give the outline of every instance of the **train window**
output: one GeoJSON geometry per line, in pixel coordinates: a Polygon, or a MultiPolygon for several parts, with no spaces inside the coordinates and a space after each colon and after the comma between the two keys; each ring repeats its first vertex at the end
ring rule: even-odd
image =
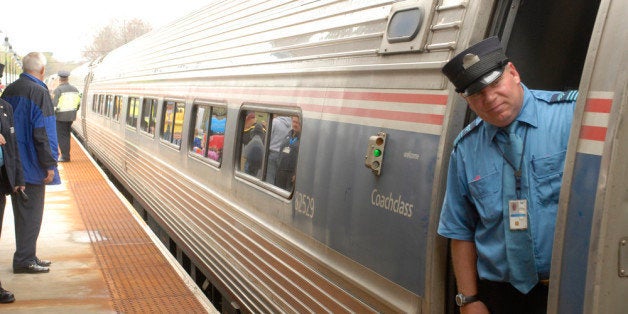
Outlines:
{"type": "Polygon", "coordinates": [[[301,135],[301,119],[297,114],[290,116],[276,116],[272,121],[270,153],[274,152],[274,142],[280,143],[276,147],[278,151],[275,159],[269,158],[269,162],[267,174],[267,179],[271,177],[271,167],[275,167],[274,174],[274,185],[288,191],[293,189],[296,176],[296,167],[301,135]],[[290,128],[286,131],[285,127],[286,123],[290,124],[290,128]]]}
{"type": "Polygon", "coordinates": [[[241,142],[240,171],[262,180],[263,174],[263,166],[267,140],[267,128],[269,117],[269,113],[257,111],[249,110],[243,112],[244,127],[243,127],[240,138],[241,142]]]}
{"type": "Polygon", "coordinates": [[[165,101],[164,105],[165,105],[163,112],[162,119],[161,139],[176,145],[180,148],[181,144],[182,136],[183,121],[185,109],[185,105],[183,102],[169,101],[165,101]]]}
{"type": "Polygon", "coordinates": [[[387,27],[381,42],[379,52],[381,54],[416,52],[424,52],[427,34],[430,28],[429,18],[434,7],[433,0],[414,0],[410,1],[398,1],[392,4],[387,27]]]}
{"type": "Polygon", "coordinates": [[[155,133],[155,128],[157,107],[157,103],[158,103],[157,99],[149,98],[144,98],[142,108],[142,113],[140,125],[140,129],[145,132],[154,135],[155,133]]]}
{"type": "Polygon", "coordinates": [[[117,94],[114,98],[114,102],[112,115],[112,119],[113,119],[116,121],[120,120],[119,119],[120,113],[122,106],[123,97],[118,95],[117,94]]]}
{"type": "Polygon", "coordinates": [[[105,96],[103,95],[99,95],[98,98],[98,113],[101,115],[103,115],[103,112],[105,96]]]}
{"type": "Polygon", "coordinates": [[[405,42],[413,40],[419,32],[422,21],[422,11],[418,8],[409,8],[411,9],[402,10],[394,13],[390,20],[387,31],[388,39],[389,43],[405,42]]]}
{"type": "Polygon", "coordinates": [[[98,105],[98,101],[99,95],[95,94],[93,95],[92,108],[92,112],[97,112],[98,105]]]}
{"type": "Polygon", "coordinates": [[[106,100],[104,110],[102,113],[104,116],[110,117],[110,112],[112,111],[109,109],[113,107],[113,99],[112,95],[106,95],[106,100]]]}
{"type": "Polygon", "coordinates": [[[190,150],[191,154],[204,158],[215,161],[219,163],[222,161],[222,157],[224,138],[226,123],[227,108],[223,106],[213,106],[209,104],[195,104],[193,108],[192,121],[193,128],[192,132],[190,150]]]}
{"type": "Polygon", "coordinates": [[[256,178],[268,184],[275,186],[287,191],[292,191],[296,176],[296,166],[300,142],[301,120],[298,114],[291,112],[274,113],[252,110],[242,111],[241,120],[243,125],[240,135],[240,162],[238,170],[256,178]]]}
{"type": "Polygon", "coordinates": [[[139,114],[139,98],[135,97],[129,97],[128,100],[127,112],[126,123],[127,125],[132,127],[135,128],[137,127],[137,122],[139,114]]]}

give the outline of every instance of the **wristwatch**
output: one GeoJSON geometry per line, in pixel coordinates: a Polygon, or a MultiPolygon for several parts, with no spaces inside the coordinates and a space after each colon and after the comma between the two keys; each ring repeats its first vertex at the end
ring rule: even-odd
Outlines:
{"type": "Polygon", "coordinates": [[[460,293],[455,296],[455,298],[456,304],[460,307],[464,306],[464,305],[478,301],[479,301],[478,295],[466,296],[461,293],[460,293]]]}

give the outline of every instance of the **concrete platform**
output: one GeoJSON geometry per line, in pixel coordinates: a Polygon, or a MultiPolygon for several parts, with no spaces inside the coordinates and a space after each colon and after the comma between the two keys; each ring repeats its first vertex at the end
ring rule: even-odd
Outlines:
{"type": "Polygon", "coordinates": [[[12,258],[15,247],[13,216],[10,199],[8,199],[0,241],[0,280],[4,288],[14,293],[16,302],[7,304],[0,304],[0,313],[218,313],[212,305],[162,244],[156,238],[131,207],[115,190],[73,139],[72,148],[72,162],[60,163],[61,185],[47,187],[43,223],[38,242],[38,257],[53,261],[48,274],[12,274],[12,258]]]}

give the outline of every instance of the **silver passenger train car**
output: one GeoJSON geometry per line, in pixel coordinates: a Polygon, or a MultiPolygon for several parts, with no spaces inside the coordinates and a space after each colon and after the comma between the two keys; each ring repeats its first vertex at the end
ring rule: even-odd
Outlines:
{"type": "Polygon", "coordinates": [[[489,35],[499,35],[529,88],[556,90],[579,89],[579,97],[564,171],[550,285],[550,313],[621,313],[628,291],[627,122],[627,1],[619,0],[496,1],[490,0],[315,0],[219,1],[130,42],[81,72],[85,79],[80,116],[73,126],[75,134],[121,186],[212,301],[225,312],[284,313],[366,313],[370,312],[441,313],[457,311],[453,303],[455,288],[449,264],[447,241],[436,233],[453,139],[473,116],[439,70],[456,52],[489,35]]]}

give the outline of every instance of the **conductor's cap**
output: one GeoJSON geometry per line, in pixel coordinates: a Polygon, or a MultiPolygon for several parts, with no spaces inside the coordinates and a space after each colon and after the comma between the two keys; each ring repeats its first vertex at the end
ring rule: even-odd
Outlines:
{"type": "Polygon", "coordinates": [[[70,76],[70,73],[71,72],[62,70],[57,73],[59,77],[63,77],[66,78],[70,76]]]}
{"type": "Polygon", "coordinates": [[[497,37],[490,37],[468,48],[457,55],[446,64],[442,69],[442,71],[454,85],[456,92],[469,96],[478,92],[488,85],[492,83],[502,75],[505,66],[508,62],[508,58],[504,54],[500,41],[497,37]]]}

